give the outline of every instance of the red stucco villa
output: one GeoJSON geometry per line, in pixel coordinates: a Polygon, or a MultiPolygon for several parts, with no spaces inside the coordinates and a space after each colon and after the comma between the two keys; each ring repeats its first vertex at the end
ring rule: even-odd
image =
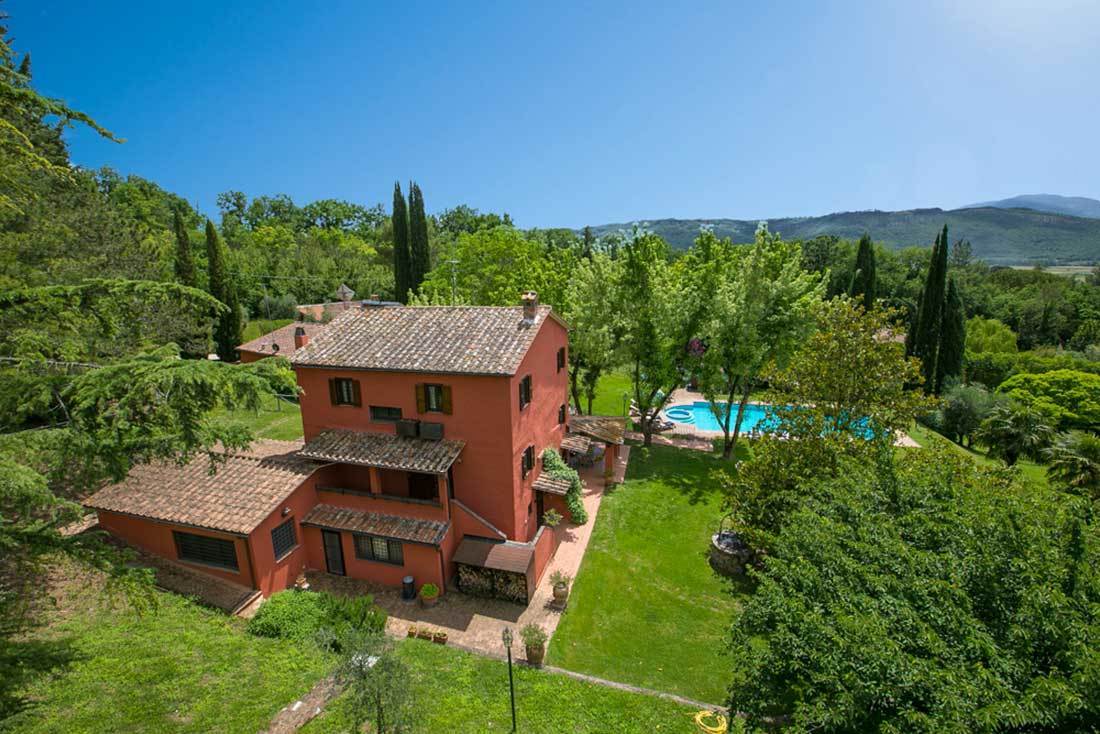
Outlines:
{"type": "Polygon", "coordinates": [[[555,535],[541,520],[552,507],[568,518],[562,482],[542,474],[540,456],[546,447],[583,454],[593,439],[606,444],[605,462],[612,467],[622,440],[622,421],[572,417],[567,407],[568,342],[566,325],[531,292],[520,307],[402,307],[348,310],[315,335],[297,333],[298,347],[289,356],[300,387],[304,442],[259,441],[247,452],[225,457],[212,474],[207,456],[183,465],[160,463],[136,467],[123,482],[103,488],[84,503],[97,513],[100,526],[131,546],[268,595],[290,586],[306,568],[395,586],[411,575],[417,589],[430,582],[444,591],[462,587],[463,569],[481,572],[479,584],[499,574],[517,602],[528,600],[555,551],[555,535]]]}

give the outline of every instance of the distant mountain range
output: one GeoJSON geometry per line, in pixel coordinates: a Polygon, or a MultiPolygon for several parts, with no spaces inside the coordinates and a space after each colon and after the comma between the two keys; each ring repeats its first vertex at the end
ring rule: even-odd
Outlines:
{"type": "Polygon", "coordinates": [[[1100,218],[1100,200],[1084,197],[1068,197],[1051,194],[1035,194],[1031,195],[1022,195],[1000,200],[974,204],[964,208],[982,208],[989,207],[1003,209],[1030,209],[1043,212],[1055,213],[1078,217],[1095,218],[1100,218]]]}
{"type": "MultiPolygon", "coordinates": [[[[1092,264],[1100,261],[1100,201],[1047,195],[1034,195],[980,204],[953,210],[934,208],[887,212],[883,211],[843,212],[817,217],[782,218],[767,220],[770,229],[788,239],[806,239],[826,233],[853,240],[868,232],[874,240],[895,248],[910,246],[930,247],[940,229],[947,223],[951,242],[964,237],[971,242],[975,257],[996,265],[1045,264],[1092,264]],[[1071,215],[1061,210],[1071,208],[1079,214],[1071,215]],[[1032,205],[1024,208],[1019,201],[1032,205]]],[[[675,248],[684,249],[690,246],[703,225],[710,226],[718,237],[729,237],[735,242],[751,242],[758,220],[708,219],[656,219],[636,222],[661,236],[675,248]]],[[[631,229],[635,223],[616,223],[592,227],[597,235],[631,229]]]]}

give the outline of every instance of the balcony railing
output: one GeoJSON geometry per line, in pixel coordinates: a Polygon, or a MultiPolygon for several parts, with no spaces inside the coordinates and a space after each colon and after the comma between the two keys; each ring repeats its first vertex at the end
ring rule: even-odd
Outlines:
{"type": "Polygon", "coordinates": [[[373,493],[366,489],[350,488],[330,486],[318,486],[317,490],[323,492],[337,493],[364,497],[381,500],[392,501],[438,508],[442,508],[442,503],[437,499],[422,499],[382,493],[373,493]]]}

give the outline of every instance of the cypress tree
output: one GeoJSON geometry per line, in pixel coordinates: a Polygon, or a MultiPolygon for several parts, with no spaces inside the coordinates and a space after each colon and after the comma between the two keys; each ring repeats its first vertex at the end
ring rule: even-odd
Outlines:
{"type": "Polygon", "coordinates": [[[582,256],[587,259],[591,259],[593,255],[595,240],[594,234],[590,226],[585,226],[583,230],[583,241],[582,256]]]}
{"type": "Polygon", "coordinates": [[[949,279],[942,323],[937,361],[937,374],[936,390],[937,394],[941,392],[947,379],[961,376],[963,367],[965,344],[965,316],[962,302],[954,278],[949,279]]]}
{"type": "Polygon", "coordinates": [[[395,182],[392,215],[392,225],[394,241],[394,253],[393,258],[395,285],[395,300],[406,304],[410,285],[409,223],[405,199],[402,193],[399,182],[395,182]]]}
{"type": "Polygon", "coordinates": [[[921,360],[925,392],[932,393],[936,385],[936,363],[944,308],[948,250],[947,237],[947,226],[945,225],[934,246],[928,274],[922,294],[912,342],[911,353],[921,360]]]}
{"type": "Polygon", "coordinates": [[[29,52],[26,52],[22,59],[17,72],[28,79],[31,77],[31,57],[29,52]]]}
{"type": "Polygon", "coordinates": [[[173,224],[176,240],[176,256],[174,266],[176,278],[182,285],[197,287],[197,278],[191,250],[191,244],[188,232],[179,210],[174,210],[173,215],[173,224]]]}
{"type": "Polygon", "coordinates": [[[430,252],[429,248],[427,223],[422,192],[416,182],[410,182],[409,209],[410,288],[416,293],[430,269],[430,252]]]}
{"type": "Polygon", "coordinates": [[[865,310],[869,311],[873,308],[876,297],[876,266],[873,245],[870,237],[866,233],[860,238],[855,264],[855,272],[852,283],[850,294],[854,300],[861,302],[865,310]]]}
{"type": "Polygon", "coordinates": [[[235,361],[237,357],[236,347],[240,344],[241,330],[240,310],[235,286],[230,279],[227,266],[227,252],[213,224],[208,218],[206,225],[206,241],[209,275],[209,293],[227,307],[227,311],[220,314],[215,324],[214,333],[216,352],[221,360],[227,362],[235,361]]]}

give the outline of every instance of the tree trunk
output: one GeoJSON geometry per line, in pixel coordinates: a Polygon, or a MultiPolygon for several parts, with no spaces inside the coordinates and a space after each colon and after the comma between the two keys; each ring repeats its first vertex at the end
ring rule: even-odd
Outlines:
{"type": "MultiPolygon", "coordinates": [[[[723,437],[723,445],[722,458],[727,459],[731,458],[736,438],[731,439],[730,421],[732,410],[733,397],[736,389],[734,385],[730,385],[730,388],[727,394],[725,404],[725,414],[722,421],[723,437]]],[[[714,403],[711,403],[713,411],[714,403]]]]}
{"type": "Polygon", "coordinates": [[[741,398],[739,403],[737,417],[733,433],[729,454],[723,456],[728,459],[735,455],[736,446],[740,433],[740,429],[749,397],[751,384],[749,380],[745,380],[745,384],[743,388],[741,398]]]}
{"type": "Polygon", "coordinates": [[[581,409],[581,396],[578,377],[579,367],[575,362],[570,372],[570,389],[575,407],[579,412],[581,409]]]}

